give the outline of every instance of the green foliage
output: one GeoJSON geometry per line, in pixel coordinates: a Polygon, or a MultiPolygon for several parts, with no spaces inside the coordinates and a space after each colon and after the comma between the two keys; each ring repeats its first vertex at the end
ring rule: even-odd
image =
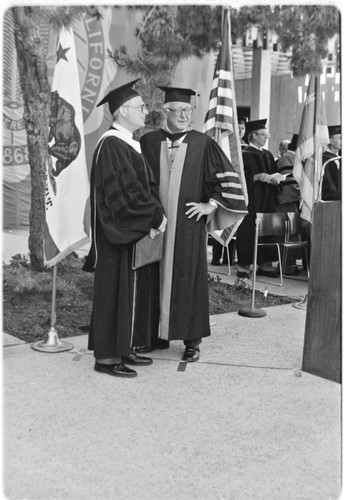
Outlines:
{"type": "Polygon", "coordinates": [[[5,285],[12,288],[14,292],[20,295],[39,292],[43,289],[48,279],[51,283],[51,277],[46,275],[43,273],[39,273],[31,270],[21,265],[13,267],[5,267],[3,271],[3,280],[5,285]]]}
{"type": "Polygon", "coordinates": [[[274,31],[278,37],[278,42],[283,52],[291,52],[290,67],[296,77],[315,72],[321,72],[321,60],[327,56],[327,41],[340,32],[340,15],[337,7],[314,5],[261,6],[245,7],[231,10],[232,38],[242,37],[248,28],[254,26],[263,32],[274,31]]]}
{"type": "MultiPolygon", "coordinates": [[[[16,254],[11,258],[10,265],[3,265],[3,282],[4,286],[12,290],[18,299],[30,296],[45,296],[49,302],[51,301],[53,284],[52,273],[52,269],[48,269],[43,272],[39,272],[32,269],[28,261],[27,257],[20,254],[16,254]]],[[[80,270],[83,280],[91,283],[92,279],[87,274],[81,271],[81,262],[77,254],[73,253],[57,264],[56,294],[59,308],[68,309],[72,308],[76,303],[84,300],[82,292],[77,281],[75,281],[75,277],[80,270]]]]}
{"type": "Polygon", "coordinates": [[[56,6],[58,7],[51,6],[49,9],[49,23],[57,29],[64,27],[68,28],[72,27],[76,19],[80,18],[85,11],[86,11],[86,7],[66,6],[56,6]]]}
{"type": "Polygon", "coordinates": [[[248,280],[247,278],[237,278],[235,282],[234,283],[234,288],[236,292],[244,292],[249,289],[249,285],[248,280]]]}
{"type": "Polygon", "coordinates": [[[156,85],[168,85],[172,79],[178,62],[191,56],[201,57],[210,51],[217,49],[221,36],[221,6],[214,7],[205,5],[197,6],[157,5],[155,6],[142,6],[136,7],[142,11],[143,16],[141,24],[137,28],[136,32],[137,38],[137,52],[133,56],[129,55],[125,45],[109,53],[119,67],[125,67],[126,71],[134,75],[140,75],[142,81],[138,84],[138,89],[149,108],[149,114],[146,123],[148,128],[160,128],[164,118],[162,112],[163,91],[156,89],[156,85]]]}
{"type": "Polygon", "coordinates": [[[244,36],[247,30],[248,29],[254,26],[260,30],[265,31],[269,29],[272,29],[276,22],[275,12],[272,6],[264,6],[261,5],[257,6],[246,6],[239,8],[234,8],[230,10],[231,18],[231,32],[233,41],[244,36]]]}
{"type": "Polygon", "coordinates": [[[10,260],[10,266],[16,268],[20,266],[27,267],[25,268],[29,267],[29,260],[27,256],[19,253],[14,255],[13,255],[10,260]]]}
{"type": "Polygon", "coordinates": [[[78,287],[74,282],[70,282],[59,277],[57,279],[57,290],[56,288],[58,303],[59,307],[69,310],[70,309],[79,302],[83,301],[82,300],[82,295],[81,291],[78,287]]]}
{"type": "MultiPolygon", "coordinates": [[[[131,56],[124,45],[108,55],[113,58],[118,66],[123,67],[130,73],[141,78],[138,89],[148,106],[150,112],[147,118],[147,127],[155,129],[161,126],[163,122],[162,106],[163,94],[155,85],[168,85],[172,79],[177,65],[180,61],[191,56],[201,57],[213,50],[217,50],[221,41],[221,27],[222,5],[156,5],[132,7],[142,11],[142,23],[136,28],[137,40],[137,53],[131,56]]],[[[293,5],[285,6],[253,5],[230,9],[231,19],[231,34],[234,41],[244,36],[248,28],[256,26],[263,34],[270,30],[276,33],[282,51],[291,52],[290,67],[296,77],[321,70],[321,58],[326,57],[328,40],[339,32],[339,12],[335,7],[310,5],[301,6],[293,5]]]]}
{"type": "Polygon", "coordinates": [[[209,284],[220,283],[222,279],[217,275],[216,276],[216,277],[213,276],[208,273],[208,282],[209,284]]]}
{"type": "Polygon", "coordinates": [[[340,25],[339,12],[335,7],[325,6],[310,6],[290,8],[282,7],[280,11],[279,22],[275,27],[282,49],[286,51],[288,48],[292,48],[292,54],[290,64],[292,70],[295,76],[300,76],[308,73],[317,72],[321,72],[321,60],[327,56],[327,46],[328,40],[336,34],[339,34],[340,25]]]}
{"type": "Polygon", "coordinates": [[[57,271],[58,275],[67,275],[72,272],[78,270],[82,267],[82,263],[81,260],[76,252],[72,252],[67,256],[63,259],[58,262],[57,267],[57,271]]]}

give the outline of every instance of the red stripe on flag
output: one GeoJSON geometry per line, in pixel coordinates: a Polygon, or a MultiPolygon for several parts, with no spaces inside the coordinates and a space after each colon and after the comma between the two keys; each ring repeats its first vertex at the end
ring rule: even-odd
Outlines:
{"type": "Polygon", "coordinates": [[[228,216],[228,227],[212,232],[213,237],[226,246],[233,236],[247,211],[248,198],[242,158],[241,145],[238,125],[232,67],[232,54],[230,34],[230,14],[228,8],[224,8],[221,48],[217,58],[209,101],[209,108],[206,114],[203,131],[217,142],[229,159],[237,176],[236,181],[231,180],[229,184],[225,186],[227,188],[224,197],[231,202],[230,214],[228,216]]]}

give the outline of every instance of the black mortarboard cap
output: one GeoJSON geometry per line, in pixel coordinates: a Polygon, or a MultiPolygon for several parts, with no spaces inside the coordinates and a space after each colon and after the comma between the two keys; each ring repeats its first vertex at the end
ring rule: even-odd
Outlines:
{"type": "Polygon", "coordinates": [[[242,123],[245,124],[246,127],[247,121],[248,121],[246,116],[240,115],[238,117],[238,123],[242,123]]]}
{"type": "Polygon", "coordinates": [[[293,134],[291,142],[288,145],[288,150],[295,151],[296,151],[298,138],[299,137],[298,134],[293,134]]]}
{"type": "Polygon", "coordinates": [[[246,130],[247,134],[261,129],[266,129],[267,127],[267,119],[259,119],[261,120],[256,120],[248,122],[246,125],[246,130]]]}
{"type": "Polygon", "coordinates": [[[337,126],[328,126],[328,130],[329,136],[330,137],[334,135],[341,134],[341,126],[339,125],[335,125],[337,126]]]}
{"type": "Polygon", "coordinates": [[[136,91],[132,88],[134,84],[138,82],[140,79],[136,79],[121,86],[109,92],[97,105],[97,107],[107,103],[109,104],[110,113],[112,114],[123,104],[127,101],[139,95],[136,91]]]}
{"type": "Polygon", "coordinates": [[[165,92],[165,96],[164,103],[173,102],[173,101],[182,102],[190,104],[192,95],[200,95],[197,92],[191,89],[172,87],[158,86],[159,89],[165,92]]]}

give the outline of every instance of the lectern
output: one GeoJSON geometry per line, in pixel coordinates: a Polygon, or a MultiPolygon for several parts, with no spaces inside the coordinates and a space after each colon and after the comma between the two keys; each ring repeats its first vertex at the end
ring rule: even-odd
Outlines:
{"type": "Polygon", "coordinates": [[[341,383],[341,201],[318,201],[314,204],[311,241],[310,273],[308,291],[306,317],[302,370],[335,382],[341,383]]]}

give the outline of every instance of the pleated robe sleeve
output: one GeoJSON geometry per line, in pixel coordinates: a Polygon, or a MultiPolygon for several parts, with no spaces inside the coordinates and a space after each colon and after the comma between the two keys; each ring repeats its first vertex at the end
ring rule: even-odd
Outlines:
{"type": "Polygon", "coordinates": [[[146,235],[152,227],[157,228],[161,224],[163,217],[163,209],[156,195],[150,192],[150,182],[141,155],[123,141],[114,137],[108,137],[102,143],[94,166],[96,205],[98,219],[107,237],[111,243],[121,246],[131,244],[146,235]]]}
{"type": "Polygon", "coordinates": [[[205,152],[203,163],[205,183],[205,189],[204,198],[207,202],[210,197],[218,203],[218,208],[215,213],[210,216],[207,221],[208,228],[208,232],[224,229],[230,227],[247,214],[247,209],[242,184],[238,174],[225,154],[215,141],[211,140],[208,145],[205,152]]]}

